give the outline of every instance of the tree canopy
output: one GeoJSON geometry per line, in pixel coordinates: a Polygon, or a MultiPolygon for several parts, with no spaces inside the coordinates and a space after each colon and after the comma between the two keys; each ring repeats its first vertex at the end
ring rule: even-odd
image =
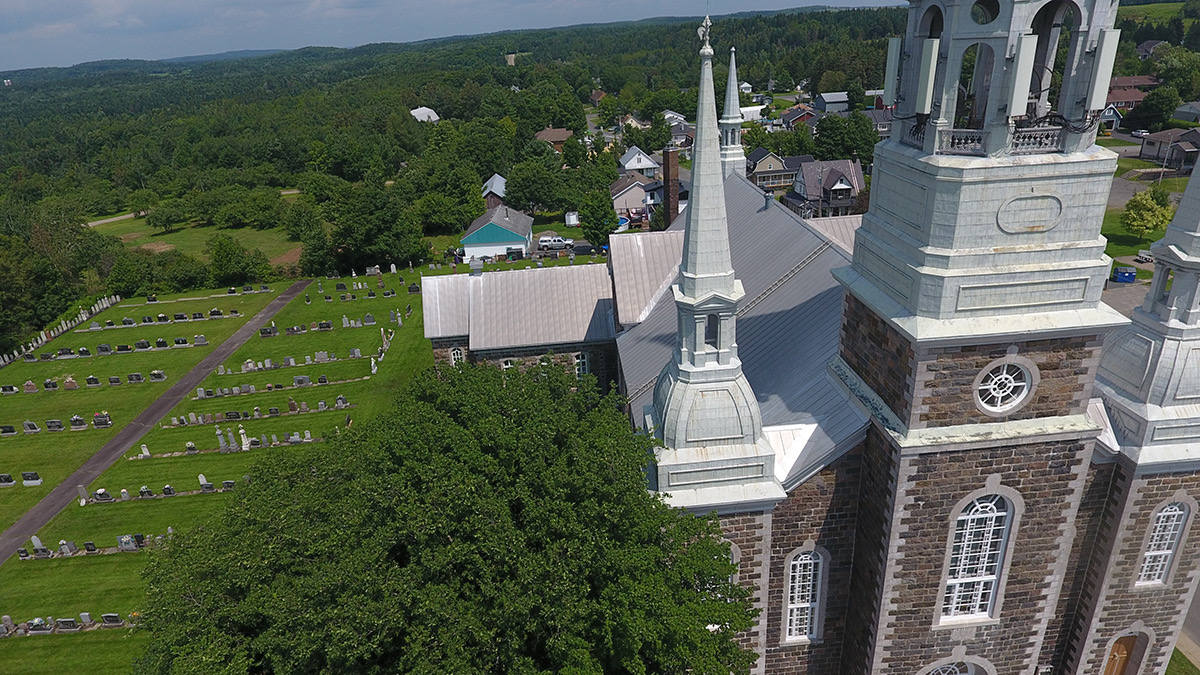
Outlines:
{"type": "Polygon", "coordinates": [[[388,413],[354,429],[324,432],[329,443],[274,453],[254,470],[251,484],[239,487],[234,502],[213,522],[177,534],[150,557],[142,626],[150,632],[150,645],[136,670],[149,673],[698,673],[746,673],[757,657],[734,638],[754,623],[748,591],[730,580],[735,568],[715,521],[669,507],[647,489],[645,472],[653,441],[633,433],[616,394],[600,395],[591,376],[579,380],[556,365],[544,364],[523,372],[486,367],[445,368],[417,377],[388,413]]]}
{"type": "Polygon", "coordinates": [[[1121,214],[1120,222],[1126,231],[1142,240],[1148,235],[1163,229],[1169,224],[1174,212],[1168,205],[1161,203],[1159,195],[1153,190],[1144,190],[1137,193],[1126,202],[1125,210],[1121,214]]]}

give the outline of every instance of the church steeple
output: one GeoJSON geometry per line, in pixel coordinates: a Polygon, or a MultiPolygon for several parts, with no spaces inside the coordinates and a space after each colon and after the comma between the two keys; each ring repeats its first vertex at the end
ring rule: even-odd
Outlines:
{"type": "Polygon", "coordinates": [[[1108,340],[1100,366],[1098,388],[1103,392],[1113,421],[1121,433],[1121,444],[1141,465],[1199,459],[1193,449],[1200,438],[1200,416],[1195,404],[1200,397],[1200,181],[1192,180],[1163,239],[1151,246],[1156,261],[1153,282],[1142,306],[1134,310],[1132,325],[1116,333],[1108,340]]]}
{"type": "Polygon", "coordinates": [[[745,174],[746,166],[746,158],[744,149],[741,143],[741,126],[744,120],[740,110],[739,85],[736,68],[735,48],[731,47],[727,88],[726,89],[724,112],[719,122],[721,138],[721,160],[723,175],[727,177],[736,173],[745,174]]]}
{"type": "Polygon", "coordinates": [[[678,332],[674,357],[661,373],[656,384],[649,424],[663,441],[656,458],[659,491],[669,493],[671,504],[703,511],[719,508],[769,508],[786,495],[774,475],[774,454],[762,436],[761,414],[754,393],[742,372],[736,344],[736,311],[745,293],[734,272],[731,260],[713,81],[712,50],[707,37],[711,22],[707,17],[698,32],[705,43],[701,51],[701,72],[690,204],[685,227],[683,254],[677,283],[672,286],[678,317],[678,332]]]}

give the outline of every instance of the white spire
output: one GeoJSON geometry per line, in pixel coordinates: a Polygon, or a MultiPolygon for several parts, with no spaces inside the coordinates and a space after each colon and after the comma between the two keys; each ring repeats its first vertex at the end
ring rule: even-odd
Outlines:
{"type": "Polygon", "coordinates": [[[745,151],[741,143],[741,126],[744,121],[740,108],[739,85],[736,69],[735,48],[731,47],[729,69],[724,112],[719,122],[721,137],[721,157],[723,176],[727,177],[736,173],[745,175],[746,163],[745,151]]]}
{"type": "Polygon", "coordinates": [[[729,250],[720,142],[716,115],[712,57],[713,51],[708,41],[708,28],[711,24],[707,17],[699,32],[705,41],[701,51],[701,71],[695,139],[693,149],[693,170],[681,268],[681,289],[685,297],[697,299],[716,292],[728,296],[733,293],[734,277],[729,250]]]}

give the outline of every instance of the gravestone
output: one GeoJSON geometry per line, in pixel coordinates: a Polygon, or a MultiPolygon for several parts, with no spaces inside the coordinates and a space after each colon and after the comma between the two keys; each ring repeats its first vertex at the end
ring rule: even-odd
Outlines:
{"type": "Polygon", "coordinates": [[[135,325],[135,321],[129,317],[124,317],[122,320],[122,326],[131,326],[135,325]]]}
{"type": "Polygon", "coordinates": [[[34,354],[30,353],[26,353],[22,355],[25,362],[36,362],[37,358],[34,354]]]}
{"type": "Polygon", "coordinates": [[[200,484],[200,491],[203,493],[214,493],[215,491],[213,484],[210,482],[204,482],[200,484]]]}
{"type": "Polygon", "coordinates": [[[130,496],[127,489],[122,488],[120,493],[122,501],[126,501],[130,500],[130,496]]]}
{"type": "Polygon", "coordinates": [[[418,284],[414,283],[409,285],[408,290],[408,294],[421,294],[421,288],[418,284]]]}
{"type": "Polygon", "coordinates": [[[101,628],[120,627],[124,626],[124,621],[121,620],[119,615],[114,613],[101,614],[101,628]]]}
{"type": "Polygon", "coordinates": [[[279,408],[275,407],[268,407],[268,416],[279,416],[280,412],[279,408]]]}
{"type": "Polygon", "coordinates": [[[304,413],[309,412],[309,408],[307,402],[303,401],[299,403],[299,412],[304,413]]]}
{"type": "Polygon", "coordinates": [[[222,317],[223,313],[220,309],[214,308],[208,312],[210,317],[222,317]]]}
{"type": "Polygon", "coordinates": [[[196,395],[198,399],[202,399],[206,398],[205,388],[199,386],[196,391],[196,395]]]}
{"type": "Polygon", "coordinates": [[[292,367],[296,365],[295,358],[289,356],[284,358],[283,362],[283,366],[288,367],[292,367]]]}
{"type": "Polygon", "coordinates": [[[47,391],[57,391],[59,386],[57,382],[49,379],[44,381],[43,387],[47,391]]]}
{"type": "Polygon", "coordinates": [[[166,377],[164,372],[161,370],[153,370],[150,374],[150,382],[160,382],[165,381],[166,377]]]}
{"type": "Polygon", "coordinates": [[[131,353],[135,350],[129,345],[125,344],[119,344],[116,349],[116,353],[120,354],[125,353],[131,353]]]}
{"type": "Polygon", "coordinates": [[[108,381],[110,386],[118,386],[122,384],[121,378],[117,376],[109,376],[108,381]]]}
{"type": "Polygon", "coordinates": [[[58,359],[72,358],[75,356],[74,352],[71,348],[63,347],[58,350],[57,357],[58,359]]]}
{"type": "Polygon", "coordinates": [[[33,393],[37,393],[37,388],[35,384],[30,380],[23,384],[23,392],[27,394],[33,393]]]}
{"type": "Polygon", "coordinates": [[[155,344],[155,349],[166,349],[170,347],[170,346],[165,339],[160,337],[161,338],[156,339],[155,344]]]}
{"type": "Polygon", "coordinates": [[[298,409],[298,405],[293,399],[289,397],[288,407],[290,412],[295,413],[298,409]]]}
{"type": "Polygon", "coordinates": [[[272,445],[278,445],[278,442],[277,435],[273,434],[271,436],[272,445]]]}
{"type": "Polygon", "coordinates": [[[222,491],[230,491],[234,489],[235,485],[235,481],[229,480],[223,480],[222,483],[222,491]]]}
{"type": "Polygon", "coordinates": [[[193,341],[194,345],[199,346],[204,346],[208,345],[207,341],[204,335],[195,335],[193,341]]]}
{"type": "Polygon", "coordinates": [[[173,316],[173,320],[178,321],[188,321],[188,315],[184,313],[175,313],[173,316]]]}
{"type": "Polygon", "coordinates": [[[52,419],[47,421],[47,426],[46,428],[48,432],[60,432],[66,429],[63,423],[60,419],[52,419]]]}
{"type": "Polygon", "coordinates": [[[96,387],[101,386],[100,379],[92,375],[89,375],[86,379],[86,383],[88,387],[96,387]]]}
{"type": "Polygon", "coordinates": [[[198,423],[197,417],[195,413],[188,413],[188,421],[190,425],[194,425],[198,423]]]}
{"type": "Polygon", "coordinates": [[[361,358],[361,351],[357,348],[352,348],[349,353],[349,357],[354,359],[361,358]]]}
{"type": "Polygon", "coordinates": [[[299,387],[302,386],[307,386],[311,384],[310,376],[294,376],[293,381],[293,386],[299,387]]]}
{"type": "Polygon", "coordinates": [[[35,422],[27,420],[23,424],[23,430],[25,434],[35,434],[40,432],[41,430],[35,422]]]}
{"type": "Polygon", "coordinates": [[[179,426],[179,418],[176,416],[172,416],[171,421],[171,426],[179,426]]]}
{"type": "Polygon", "coordinates": [[[304,435],[304,442],[311,442],[313,439],[310,430],[305,430],[304,435]]]}
{"type": "Polygon", "coordinates": [[[0,487],[12,487],[16,485],[16,482],[10,474],[0,474],[0,487]]]}
{"type": "Polygon", "coordinates": [[[306,355],[305,358],[305,364],[310,366],[313,362],[312,356],[306,355]]]}
{"type": "Polygon", "coordinates": [[[141,351],[150,349],[150,345],[149,341],[145,340],[140,340],[136,342],[134,346],[136,350],[141,351]]]}
{"type": "Polygon", "coordinates": [[[0,387],[0,393],[5,395],[18,393],[18,388],[14,385],[4,385],[0,387]]]}
{"type": "Polygon", "coordinates": [[[174,489],[169,485],[164,485],[163,492],[164,497],[174,496],[176,494],[174,489]]]}
{"type": "Polygon", "coordinates": [[[191,320],[195,321],[196,320],[204,320],[206,319],[205,315],[201,312],[194,312],[191,316],[191,320]]]}
{"type": "Polygon", "coordinates": [[[127,375],[129,383],[140,383],[144,382],[144,376],[140,373],[131,373],[127,375]]]}
{"type": "MultiPolygon", "coordinates": [[[[99,553],[99,549],[98,549],[93,541],[84,541],[84,548],[85,554],[94,554],[99,553]]],[[[88,616],[90,620],[90,615],[88,615],[88,616]]]]}
{"type": "Polygon", "coordinates": [[[110,415],[107,412],[93,413],[93,426],[98,429],[111,427],[112,423],[110,415]]]}
{"type": "Polygon", "coordinates": [[[342,282],[337,282],[335,286],[335,290],[341,292],[347,291],[348,289],[346,284],[342,282]]]}
{"type": "Polygon", "coordinates": [[[200,453],[193,441],[188,441],[185,446],[185,455],[192,455],[200,453]]]}
{"type": "Polygon", "coordinates": [[[108,344],[101,344],[97,346],[97,353],[100,355],[108,355],[112,353],[112,347],[108,344]]]}
{"type": "MultiPolygon", "coordinates": [[[[133,536],[128,534],[119,536],[117,546],[119,552],[133,552],[138,550],[136,542],[133,536]]],[[[105,614],[102,618],[110,616],[117,616],[105,614]]]]}
{"type": "Polygon", "coordinates": [[[331,321],[322,321],[317,324],[318,330],[324,331],[328,331],[332,330],[333,326],[331,321]]]}
{"type": "Polygon", "coordinates": [[[91,357],[92,355],[90,351],[85,347],[80,347],[77,353],[79,357],[91,357]]]}
{"type": "Polygon", "coordinates": [[[157,315],[156,319],[158,323],[169,323],[170,319],[164,314],[161,313],[157,315]]]}
{"type": "Polygon", "coordinates": [[[152,324],[154,323],[154,318],[151,316],[144,316],[141,318],[141,322],[143,325],[152,324]]]}
{"type": "Polygon", "coordinates": [[[114,321],[110,319],[105,321],[105,326],[106,328],[115,327],[114,321]]]}
{"type": "Polygon", "coordinates": [[[0,437],[5,437],[14,436],[18,434],[14,426],[10,425],[0,425],[0,437]]]}
{"type": "Polygon", "coordinates": [[[343,395],[339,395],[335,400],[335,408],[339,409],[347,408],[348,404],[346,397],[343,395]]]}
{"type": "Polygon", "coordinates": [[[237,411],[227,411],[224,413],[226,421],[236,421],[241,419],[241,414],[237,411]]]}
{"type": "Polygon", "coordinates": [[[322,385],[330,383],[326,375],[320,375],[318,378],[318,384],[322,385]]]}
{"type": "Polygon", "coordinates": [[[104,488],[98,488],[94,494],[93,497],[96,502],[103,503],[108,503],[116,501],[104,488]]]}
{"type": "Polygon", "coordinates": [[[259,330],[260,337],[267,338],[276,336],[278,332],[277,328],[273,326],[265,326],[259,330]]]}
{"type": "Polygon", "coordinates": [[[26,487],[40,486],[43,482],[43,481],[37,472],[21,472],[22,480],[22,485],[26,487]]]}
{"type": "Polygon", "coordinates": [[[364,326],[372,326],[376,325],[376,321],[373,315],[369,313],[364,316],[363,321],[364,326]]]}
{"type": "Polygon", "coordinates": [[[276,366],[271,359],[268,358],[264,360],[264,365],[266,369],[272,369],[276,367],[276,366]]]}
{"type": "Polygon", "coordinates": [[[217,423],[224,422],[225,420],[225,413],[221,412],[217,412],[215,416],[215,420],[217,423]]]}
{"type": "Polygon", "coordinates": [[[89,330],[103,330],[103,328],[99,322],[94,321],[89,325],[89,330]]]}
{"type": "Polygon", "coordinates": [[[326,400],[320,400],[318,403],[318,412],[323,412],[327,410],[327,405],[325,401],[326,400]]]}
{"type": "Polygon", "coordinates": [[[173,339],[174,347],[185,347],[189,346],[188,340],[184,337],[178,337],[173,339]]]}
{"type": "Polygon", "coordinates": [[[310,295],[306,293],[305,296],[305,304],[310,306],[311,302],[310,295]]]}
{"type": "Polygon", "coordinates": [[[139,490],[139,498],[152,498],[155,496],[151,489],[147,486],[142,486],[139,490]]]}
{"type": "Polygon", "coordinates": [[[324,351],[317,351],[314,356],[315,362],[318,363],[324,363],[329,361],[329,353],[324,351]]]}
{"type": "Polygon", "coordinates": [[[332,297],[329,295],[325,295],[324,298],[325,302],[332,302],[332,297]]]}
{"type": "Polygon", "coordinates": [[[377,298],[376,293],[374,290],[370,290],[369,292],[368,290],[367,298],[370,299],[377,298]]]}
{"type": "Polygon", "coordinates": [[[79,386],[76,380],[71,376],[67,376],[64,382],[63,386],[65,390],[77,390],[79,386]]]}
{"type": "Polygon", "coordinates": [[[149,303],[154,303],[158,302],[158,300],[156,294],[151,294],[146,296],[146,302],[149,303]]]}
{"type": "Polygon", "coordinates": [[[222,452],[229,449],[226,442],[224,437],[219,427],[216,430],[216,434],[219,445],[219,448],[222,452]]]}
{"type": "Polygon", "coordinates": [[[86,430],[87,426],[86,420],[82,417],[78,415],[75,415],[70,418],[70,431],[77,431],[86,430]]]}
{"type": "Polygon", "coordinates": [[[347,328],[351,326],[351,325],[350,321],[346,315],[343,315],[342,321],[343,325],[343,328],[347,328]]]}
{"type": "Polygon", "coordinates": [[[82,627],[72,618],[57,618],[55,621],[55,626],[58,633],[70,633],[79,632],[82,627]]]}

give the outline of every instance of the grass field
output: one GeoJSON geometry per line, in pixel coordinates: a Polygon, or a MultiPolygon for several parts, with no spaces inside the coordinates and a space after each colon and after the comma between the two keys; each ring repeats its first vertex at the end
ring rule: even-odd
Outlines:
{"type": "Polygon", "coordinates": [[[147,633],[124,629],[107,629],[77,634],[0,640],[0,661],[9,664],[19,664],[19,672],[23,675],[60,675],[68,670],[78,671],[84,663],[88,672],[97,675],[105,675],[128,672],[132,661],[143,649],[150,639],[147,633]]]}
{"type": "Polygon", "coordinates": [[[217,233],[228,234],[248,249],[260,249],[269,259],[274,260],[300,248],[299,243],[288,240],[286,233],[281,229],[258,230],[251,228],[223,229],[212,226],[194,225],[184,226],[166,233],[148,226],[144,217],[117,221],[95,226],[96,231],[119,238],[130,248],[144,247],[156,251],[177,250],[206,261],[205,247],[209,238],[217,233]]]}
{"type": "Polygon", "coordinates": [[[1105,147],[1120,147],[1137,146],[1141,144],[1116,138],[1098,138],[1095,144],[1105,147]]]}
{"type": "Polygon", "coordinates": [[[278,293],[210,296],[204,292],[161,297],[159,303],[145,306],[140,298],[127,300],[93,318],[102,324],[109,319],[119,326],[124,316],[140,322],[142,315],[206,312],[213,307],[221,308],[228,318],[80,332],[71,331],[44,345],[38,352],[53,352],[62,347],[88,347],[93,357],[30,363],[16,362],[0,370],[0,383],[20,386],[30,380],[40,390],[35,394],[16,394],[0,397],[0,423],[20,428],[25,420],[35,421],[42,429],[41,433],[0,438],[0,472],[16,475],[24,471],[37,471],[45,482],[40,487],[18,487],[0,491],[0,528],[6,528],[106,443],[147,406],[241,326],[247,318],[258,312],[278,293]],[[186,337],[191,344],[196,334],[204,334],[210,345],[99,356],[97,345],[132,345],[137,341],[186,337]],[[46,420],[59,419],[67,426],[73,414],[90,421],[92,413],[106,411],[112,416],[112,428],[49,433],[46,420]],[[148,382],[151,370],[162,370],[168,380],[160,383],[148,382]],[[86,387],[86,376],[95,375],[104,383],[98,388],[86,387]],[[67,377],[73,377],[81,388],[69,392],[63,388],[67,377]],[[142,373],[147,382],[137,384],[127,383],[130,373],[142,373]],[[60,390],[51,393],[42,389],[46,380],[58,381],[60,390]],[[121,377],[121,386],[109,386],[108,376],[121,377]],[[242,316],[238,318],[228,316],[236,308],[242,316]]]}
{"type": "Polygon", "coordinates": [[[1192,663],[1176,648],[1173,653],[1167,668],[1166,675],[1200,675],[1200,668],[1198,668],[1192,663]]]}
{"type": "MultiPolygon", "coordinates": [[[[224,365],[236,370],[242,361],[292,356],[302,363],[304,355],[320,350],[343,356],[356,346],[368,357],[383,343],[379,328],[396,330],[391,346],[372,377],[369,358],[243,374],[209,375],[203,386],[210,388],[254,383],[260,394],[197,400],[192,395],[166,417],[197,414],[279,406],[286,412],[288,397],[307,402],[314,411],[322,398],[332,407],[335,396],[344,393],[354,409],[244,421],[247,432],[256,435],[311,429],[315,438],[344,425],[347,413],[358,423],[391,407],[394,393],[414,375],[432,365],[432,350],[423,336],[420,295],[406,295],[397,277],[386,275],[387,285],[402,292],[393,298],[365,299],[365,291],[356,291],[359,301],[325,303],[314,282],[308,289],[311,305],[302,294],[275,316],[278,327],[324,320],[334,321],[334,331],[268,338],[253,337],[224,365]],[[354,382],[266,392],[264,386],[278,382],[290,387],[296,374],[326,375],[332,380],[350,379],[354,382]],[[358,318],[372,312],[380,325],[358,329],[342,329],[341,315],[358,318]],[[403,311],[410,304],[414,313],[399,326],[389,323],[389,309],[403,311]]],[[[80,611],[130,613],[141,603],[142,585],[139,575],[147,556],[135,553],[20,562],[12,558],[0,568],[0,612],[20,621],[37,616],[77,616],[80,611]]],[[[163,534],[169,526],[178,531],[207,522],[231,502],[233,494],[217,493],[68,507],[38,533],[45,544],[56,548],[58,540],[93,541],[100,547],[112,547],[121,534],[163,534]]],[[[290,449],[279,447],[224,454],[218,453],[119,461],[91,485],[117,495],[124,486],[135,496],[140,485],[149,485],[157,495],[167,483],[180,490],[196,490],[200,472],[210,481],[234,480],[241,485],[243,475],[253,475],[254,467],[290,449]]],[[[88,668],[97,673],[124,672],[146,643],[145,634],[118,631],[0,641],[0,658],[11,663],[37,659],[43,663],[77,663],[86,649],[88,668]]],[[[194,440],[199,448],[217,445],[213,425],[152,429],[142,440],[155,453],[182,450],[187,440],[194,440]]],[[[322,280],[321,285],[332,295],[336,280],[322,280]]],[[[405,273],[405,281],[421,281],[418,275],[405,273]]],[[[236,430],[237,421],[221,425],[236,430]]]]}
{"type": "MultiPolygon", "coordinates": [[[[1128,18],[1138,22],[1148,18],[1158,22],[1166,21],[1180,13],[1184,3],[1158,3],[1125,7],[1118,7],[1118,23],[1128,18]]],[[[1184,18],[1185,27],[1190,25],[1192,19],[1184,18]]]]}
{"type": "Polygon", "coordinates": [[[1108,241],[1105,252],[1112,258],[1129,255],[1136,255],[1139,250],[1148,249],[1150,244],[1163,236],[1164,231],[1160,231],[1147,235],[1145,239],[1140,239],[1126,232],[1120,224],[1120,216],[1123,209],[1111,208],[1106,211],[1103,221],[1102,234],[1108,241]]]}
{"type": "Polygon", "coordinates": [[[1151,162],[1135,158],[1127,157],[1119,157],[1117,163],[1117,167],[1115,175],[1120,176],[1131,170],[1140,169],[1150,169],[1157,168],[1160,166],[1151,162]]]}

